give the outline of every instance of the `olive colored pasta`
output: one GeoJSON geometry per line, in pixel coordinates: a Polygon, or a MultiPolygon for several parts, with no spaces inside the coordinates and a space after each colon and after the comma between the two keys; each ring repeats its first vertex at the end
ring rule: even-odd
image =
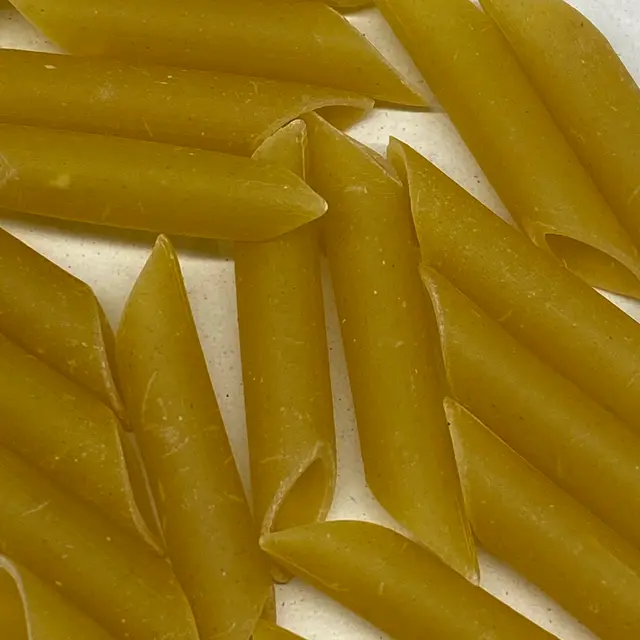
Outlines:
{"type": "Polygon", "coordinates": [[[0,334],[0,444],[14,451],[77,497],[101,510],[115,522],[159,548],[155,518],[140,461],[114,413],[93,394],[80,387],[0,334]]]}
{"type": "Polygon", "coordinates": [[[4,636],[10,640],[113,640],[113,637],[90,618],[70,604],[54,590],[26,569],[5,556],[0,556],[0,619],[4,636]]]}
{"type": "Polygon", "coordinates": [[[430,163],[406,145],[394,140],[389,147],[390,158],[406,178],[423,261],[437,270],[524,345],[593,398],[636,430],[640,430],[640,326],[635,321],[561,266],[547,254],[533,246],[519,232],[496,216],[430,163]]]}
{"type": "Polygon", "coordinates": [[[249,159],[215,152],[135,140],[82,133],[5,124],[0,124],[0,207],[38,215],[108,226],[228,240],[265,240],[291,230],[322,215],[327,205],[303,181],[284,169],[249,159]]]}
{"type": "Polygon", "coordinates": [[[450,640],[475,640],[485,637],[495,640],[550,640],[552,636],[452,570],[421,546],[388,529],[367,522],[335,521],[292,529],[270,535],[263,540],[263,547],[273,558],[299,577],[320,589],[397,640],[422,640],[426,637],[443,638],[450,640]]]}
{"type": "Polygon", "coordinates": [[[101,625],[117,640],[199,640],[189,605],[168,563],[150,550],[147,546],[112,523],[97,511],[74,499],[14,453],[0,447],[0,546],[4,553],[27,568],[101,625]]]}
{"type": "Polygon", "coordinates": [[[122,414],[122,404],[111,371],[110,361],[113,349],[113,334],[101,306],[91,288],[4,230],[0,229],[0,332],[75,382],[93,392],[118,413],[122,414]]]}
{"type": "Polygon", "coordinates": [[[257,531],[252,519],[209,375],[192,315],[177,256],[168,239],[161,235],[126,304],[116,341],[117,360],[123,395],[147,470],[172,566],[191,604],[201,637],[231,640],[248,640],[270,599],[272,590],[267,560],[259,549],[257,531]]]}
{"type": "MultiPolygon", "coordinates": [[[[325,519],[330,507],[335,486],[336,458],[332,395],[322,289],[321,258],[317,225],[308,225],[266,243],[242,243],[235,247],[235,268],[240,338],[254,507],[254,511],[262,534],[325,519]]],[[[295,121],[266,140],[253,156],[280,165],[303,177],[305,173],[307,146],[306,125],[301,121],[295,121]]],[[[287,578],[277,569],[273,575],[279,580],[287,578]]]]}
{"type": "Polygon", "coordinates": [[[325,86],[352,91],[383,101],[425,107],[426,100],[422,90],[406,81],[345,18],[321,1],[291,2],[284,0],[165,0],[161,3],[150,0],[11,0],[16,9],[70,54],[100,56],[129,60],[136,63],[149,62],[188,68],[203,69],[325,86]]]}
{"type": "Polygon", "coordinates": [[[621,539],[592,514],[528,464],[495,436],[471,414],[453,400],[447,403],[447,413],[453,433],[466,502],[476,536],[487,550],[508,563],[546,592],[603,640],[634,640],[640,634],[640,614],[637,604],[640,593],[640,553],[621,539]]]}
{"type": "MultiPolygon", "coordinates": [[[[565,138],[526,76],[502,35],[492,21],[469,0],[379,0],[377,4],[418,65],[430,87],[444,107],[509,211],[533,242],[554,255],[569,268],[592,285],[629,296],[640,297],[640,261],[637,250],[565,138]]],[[[564,92],[564,86],[559,82],[557,90],[564,92]]]]}
{"type": "Polygon", "coordinates": [[[443,277],[426,267],[423,271],[424,281],[436,309],[450,394],[518,453],[634,545],[640,548],[640,526],[636,514],[640,506],[640,438],[623,423],[523,346],[443,277]]]}
{"type": "Polygon", "coordinates": [[[563,0],[482,0],[483,7],[500,28],[512,46],[521,64],[556,121],[623,225],[636,243],[640,246],[640,184],[637,167],[640,162],[640,89],[604,35],[583,15],[563,0]]]}
{"type": "Polygon", "coordinates": [[[134,138],[248,156],[270,135],[286,123],[307,112],[316,111],[339,126],[353,124],[372,108],[372,101],[356,94],[314,86],[219,73],[152,65],[137,65],[115,60],[0,49],[0,120],[8,123],[134,138]]]}
{"type": "Polygon", "coordinates": [[[475,548],[464,512],[451,441],[442,406],[441,359],[434,318],[418,274],[419,251],[406,198],[399,179],[369,151],[316,116],[309,118],[309,182],[329,202],[329,211],[323,221],[324,240],[334,288],[353,395],[367,482],[375,495],[389,513],[448,564],[472,580],[477,579],[475,548]]]}

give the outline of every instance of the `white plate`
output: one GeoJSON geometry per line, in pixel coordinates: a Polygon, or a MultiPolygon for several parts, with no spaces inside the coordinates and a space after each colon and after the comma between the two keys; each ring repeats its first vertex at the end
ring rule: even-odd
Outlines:
{"type": "MultiPolygon", "coordinates": [[[[225,258],[215,259],[189,249],[187,242],[181,249],[182,265],[204,349],[241,472],[246,480],[248,471],[234,286],[233,264],[225,258]]],[[[101,300],[112,323],[116,326],[126,298],[148,254],[153,239],[147,236],[89,229],[80,231],[65,224],[52,224],[46,221],[28,224],[14,219],[0,219],[0,225],[15,233],[35,248],[91,285],[101,300]]],[[[498,213],[506,217],[504,208],[444,114],[379,110],[352,130],[354,137],[382,152],[390,134],[402,139],[427,156],[498,213]]],[[[329,292],[327,308],[339,451],[339,480],[337,494],[331,517],[365,519],[397,528],[392,520],[376,503],[364,483],[352,404],[334,305],[329,292]]],[[[280,623],[310,640],[386,640],[386,636],[311,588],[296,581],[278,589],[278,614],[280,623]]],[[[563,640],[594,640],[593,636],[539,591],[493,558],[482,554],[482,586],[563,640]]],[[[569,0],[572,4],[585,13],[609,38],[636,80],[640,80],[640,3],[636,0],[569,0]]],[[[416,78],[416,69],[375,10],[367,10],[349,18],[403,71],[416,78]]],[[[48,42],[14,12],[0,10],[0,47],[53,50],[48,42]]],[[[616,302],[638,318],[640,306],[615,298],[616,302]]]]}

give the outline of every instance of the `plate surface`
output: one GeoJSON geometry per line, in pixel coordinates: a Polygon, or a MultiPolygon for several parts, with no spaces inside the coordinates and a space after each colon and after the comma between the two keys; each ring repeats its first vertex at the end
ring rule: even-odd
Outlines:
{"type": "MultiPolygon", "coordinates": [[[[234,285],[233,263],[223,256],[213,258],[184,241],[177,242],[190,297],[206,356],[241,473],[246,480],[248,471],[234,285]]],[[[115,327],[127,296],[152,246],[153,236],[87,228],[0,215],[0,224],[60,265],[92,285],[115,327]]],[[[351,131],[355,138],[383,152],[390,134],[402,139],[432,160],[496,212],[507,218],[506,211],[443,112],[420,113],[388,109],[378,110],[351,131]]],[[[326,286],[327,311],[339,453],[339,483],[331,519],[365,519],[398,528],[371,496],[364,482],[351,397],[332,294],[326,286]]],[[[278,618],[280,623],[310,640],[385,640],[389,638],[309,587],[295,581],[278,589],[278,618]]],[[[483,587],[563,640],[595,640],[593,636],[539,591],[496,560],[484,553],[481,558],[483,587]]],[[[637,81],[640,81],[640,3],[636,0],[569,0],[605,33],[637,81]]],[[[400,70],[417,79],[418,75],[410,60],[377,12],[371,8],[349,18],[400,70]]],[[[51,44],[0,0],[0,47],[55,51],[51,44]]],[[[612,296],[607,296],[632,315],[640,319],[640,305],[612,296]]]]}

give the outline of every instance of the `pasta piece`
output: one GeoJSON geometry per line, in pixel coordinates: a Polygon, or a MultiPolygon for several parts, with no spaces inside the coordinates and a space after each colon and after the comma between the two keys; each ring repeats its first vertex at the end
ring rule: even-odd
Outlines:
{"type": "Polygon", "coordinates": [[[0,207],[51,217],[117,227],[220,239],[265,240],[291,230],[322,215],[327,205],[298,178],[282,168],[236,156],[155,143],[64,131],[0,124],[0,207]]]}
{"type": "Polygon", "coordinates": [[[118,640],[197,640],[198,636],[189,606],[168,564],[140,542],[106,519],[101,514],[69,496],[48,479],[13,453],[0,447],[0,546],[3,552],[36,574],[94,619],[118,640]]]}
{"type": "Polygon", "coordinates": [[[270,535],[263,540],[263,548],[276,560],[290,569],[293,573],[329,595],[397,640],[422,640],[426,637],[443,638],[450,640],[475,640],[486,637],[495,640],[551,640],[551,636],[487,593],[447,567],[428,551],[391,530],[367,522],[339,521],[301,527],[270,535]]]}
{"type": "Polygon", "coordinates": [[[454,401],[447,401],[447,414],[451,423],[467,506],[476,536],[488,551],[508,563],[546,592],[603,640],[636,640],[640,633],[640,612],[637,605],[640,594],[640,553],[621,539],[592,514],[528,464],[495,436],[471,414],[454,401]]]}
{"type": "Polygon", "coordinates": [[[444,391],[440,379],[441,360],[434,318],[418,274],[419,252],[405,196],[400,181],[367,150],[317,117],[309,117],[310,153],[309,181],[330,203],[324,223],[325,242],[333,283],[354,400],[367,482],[386,510],[445,562],[470,579],[478,580],[475,547],[464,512],[453,451],[442,405],[444,391]]]}
{"type": "Polygon", "coordinates": [[[640,325],[531,244],[516,230],[496,216],[430,163],[406,145],[394,140],[389,147],[390,156],[397,168],[406,172],[418,236],[424,262],[436,269],[523,344],[605,407],[640,431],[640,325]]]}
{"type": "Polygon", "coordinates": [[[139,535],[152,545],[159,547],[152,507],[143,472],[137,454],[126,437],[114,413],[98,399],[0,334],[0,445],[7,447],[81,499],[98,507],[116,523],[139,535]]]}
{"type": "MultiPolygon", "coordinates": [[[[321,269],[321,254],[315,224],[306,226],[267,243],[237,244],[235,256],[235,267],[241,352],[254,507],[254,512],[262,534],[325,519],[332,502],[336,477],[336,458],[332,395],[324,312],[321,269]]],[[[295,121],[269,138],[255,153],[253,157],[279,164],[304,178],[305,172],[307,137],[305,123],[295,121]]],[[[287,580],[281,571],[275,570],[272,575],[279,581],[287,580]]]]}
{"type": "Polygon", "coordinates": [[[175,251],[167,239],[161,235],[127,302],[116,340],[117,361],[125,404],[129,412],[151,483],[171,563],[190,602],[202,639],[248,640],[271,595],[272,590],[267,561],[258,546],[258,539],[204,359],[175,251]]]}
{"type": "Polygon", "coordinates": [[[450,393],[519,454],[640,549],[640,523],[636,514],[640,511],[640,439],[620,421],[521,345],[444,278],[430,269],[424,269],[423,276],[437,312],[450,393]]]}
{"type": "Polygon", "coordinates": [[[75,382],[96,393],[99,398],[121,415],[122,405],[110,368],[110,360],[113,348],[113,334],[99,302],[90,287],[53,263],[7,232],[0,228],[0,332],[75,382]]]}
{"type": "Polygon", "coordinates": [[[250,156],[264,139],[301,114],[317,110],[341,126],[353,124],[372,108],[372,101],[352,93],[312,86],[217,73],[148,65],[136,66],[118,61],[4,49],[0,51],[0,119],[8,123],[128,137],[250,156]]]}
{"type": "Polygon", "coordinates": [[[640,90],[608,41],[586,17],[562,0],[481,0],[485,10],[496,22],[513,47],[519,60],[575,151],[589,171],[623,225],[639,246],[640,242],[640,182],[638,176],[638,166],[640,162],[640,90]]]}
{"type": "Polygon", "coordinates": [[[0,556],[0,619],[4,636],[10,640],[113,640],[112,636],[99,626],[90,618],[72,606],[54,590],[48,586],[26,569],[5,556],[0,556]]]}
{"type": "Polygon", "coordinates": [[[421,89],[405,80],[346,19],[322,2],[293,2],[273,0],[165,0],[161,3],[148,0],[11,0],[15,8],[56,43],[72,54],[100,56],[202,69],[213,69],[224,72],[320,85],[357,92],[379,100],[415,106],[425,106],[426,99],[421,89]]]}
{"type": "Polygon", "coordinates": [[[468,0],[430,0],[427,4],[411,0],[378,0],[378,5],[414,58],[430,86],[446,110],[509,211],[535,244],[549,251],[569,268],[592,285],[626,295],[640,297],[640,260],[636,249],[531,85],[501,34],[489,18],[468,0]]]}
{"type": "Polygon", "coordinates": [[[282,628],[260,619],[253,634],[253,640],[302,640],[299,636],[288,631],[282,628]]]}

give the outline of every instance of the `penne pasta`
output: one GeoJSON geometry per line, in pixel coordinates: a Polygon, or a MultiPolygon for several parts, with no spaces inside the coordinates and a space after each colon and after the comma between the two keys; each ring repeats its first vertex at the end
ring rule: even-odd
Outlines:
{"type": "Polygon", "coordinates": [[[450,640],[474,640],[485,637],[495,640],[549,640],[553,637],[449,568],[428,551],[391,530],[366,522],[337,521],[297,528],[273,534],[263,539],[263,548],[277,561],[287,567],[296,575],[329,595],[397,640],[422,640],[426,637],[443,638],[450,640]]]}
{"type": "Polygon", "coordinates": [[[163,638],[179,640],[197,640],[198,636],[189,606],[168,564],[140,542],[106,519],[98,512],[71,498],[56,485],[16,455],[0,447],[0,545],[4,553],[27,568],[101,625],[118,640],[157,640],[163,638]]]}
{"type": "MultiPolygon", "coordinates": [[[[236,245],[235,268],[239,327],[254,508],[254,512],[262,534],[325,519],[331,505],[336,481],[336,458],[332,395],[323,301],[320,249],[316,225],[308,225],[267,243],[245,243],[236,245]]],[[[304,178],[307,141],[306,125],[301,121],[295,121],[266,140],[253,157],[281,165],[304,178]]],[[[280,581],[287,578],[276,569],[273,576],[280,581]]]]}
{"type": "Polygon", "coordinates": [[[634,545],[640,549],[640,524],[636,515],[640,509],[640,439],[630,429],[553,369],[542,362],[440,275],[426,267],[423,271],[424,281],[436,309],[450,393],[509,446],[634,545]]]}
{"type": "Polygon", "coordinates": [[[53,589],[45,584],[33,574],[5,556],[0,556],[0,619],[4,636],[10,640],[113,640],[113,637],[90,618],[70,604],[53,589]]]}
{"type": "Polygon", "coordinates": [[[161,235],[126,304],[116,341],[118,371],[121,378],[123,395],[148,473],[171,563],[192,607],[201,637],[231,640],[248,640],[270,599],[272,590],[267,561],[259,549],[257,532],[254,526],[200,345],[176,253],[168,240],[161,235]]]}
{"type": "Polygon", "coordinates": [[[444,392],[440,375],[441,362],[435,322],[418,274],[419,251],[404,192],[397,176],[366,149],[317,117],[308,117],[310,144],[309,182],[329,202],[329,211],[322,225],[335,294],[357,418],[367,483],[386,510],[445,562],[470,579],[478,580],[475,547],[464,512],[451,441],[442,406],[444,392]]]}
{"type": "Polygon", "coordinates": [[[9,448],[80,499],[97,507],[115,522],[159,548],[154,515],[142,468],[136,453],[123,431],[114,413],[97,398],[16,345],[0,334],[0,445],[9,448]]]}
{"type": "Polygon", "coordinates": [[[412,203],[414,219],[424,262],[437,270],[524,345],[601,404],[636,430],[640,430],[640,328],[635,321],[531,244],[513,228],[492,213],[434,166],[406,145],[394,140],[389,147],[390,157],[399,170],[405,172],[412,203]]]}
{"type": "Polygon", "coordinates": [[[6,231],[0,229],[0,331],[14,342],[75,382],[93,392],[118,413],[122,413],[121,401],[111,371],[110,363],[113,347],[113,334],[99,302],[90,287],[44,257],[6,231]]]}
{"type": "Polygon", "coordinates": [[[253,634],[253,640],[301,640],[299,636],[273,624],[264,620],[259,620],[253,634]]]}
{"type": "Polygon", "coordinates": [[[0,53],[0,120],[7,123],[119,136],[249,156],[266,138],[288,122],[305,113],[317,110],[339,126],[353,124],[372,108],[372,101],[352,93],[306,85],[212,72],[151,65],[140,66],[112,60],[3,49],[0,53]],[[20,76],[21,82],[11,81],[20,76]]]}
{"type": "Polygon", "coordinates": [[[640,184],[637,167],[640,161],[640,89],[604,35],[582,14],[562,0],[482,0],[482,5],[510,42],[520,62],[566,137],[636,244],[640,246],[640,184]]]}
{"type": "MultiPolygon", "coordinates": [[[[640,297],[640,261],[636,247],[618,221],[530,83],[503,37],[490,19],[469,0],[430,0],[427,4],[411,0],[379,0],[377,4],[415,60],[435,94],[444,107],[509,211],[533,242],[554,255],[571,270],[592,285],[629,296],[640,297]]],[[[557,89],[563,93],[562,82],[557,89]]]]}
{"type": "Polygon", "coordinates": [[[379,100],[415,106],[426,106],[426,99],[421,89],[406,81],[343,16],[321,2],[295,2],[267,0],[164,0],[161,4],[147,0],[13,0],[11,4],[48,37],[70,53],[172,65],[187,68],[203,69],[325,86],[356,92],[379,100]]]}
{"type": "Polygon", "coordinates": [[[466,502],[475,533],[484,548],[506,562],[540,587],[603,640],[635,640],[640,634],[640,613],[637,605],[640,594],[640,555],[637,550],[623,541],[599,520],[521,458],[495,436],[469,412],[454,401],[447,401],[447,414],[451,424],[466,502]]]}
{"type": "Polygon", "coordinates": [[[45,216],[101,225],[219,239],[264,240],[293,229],[322,215],[327,205],[298,178],[282,168],[241,157],[155,143],[73,132],[0,124],[0,207],[45,216]]]}

